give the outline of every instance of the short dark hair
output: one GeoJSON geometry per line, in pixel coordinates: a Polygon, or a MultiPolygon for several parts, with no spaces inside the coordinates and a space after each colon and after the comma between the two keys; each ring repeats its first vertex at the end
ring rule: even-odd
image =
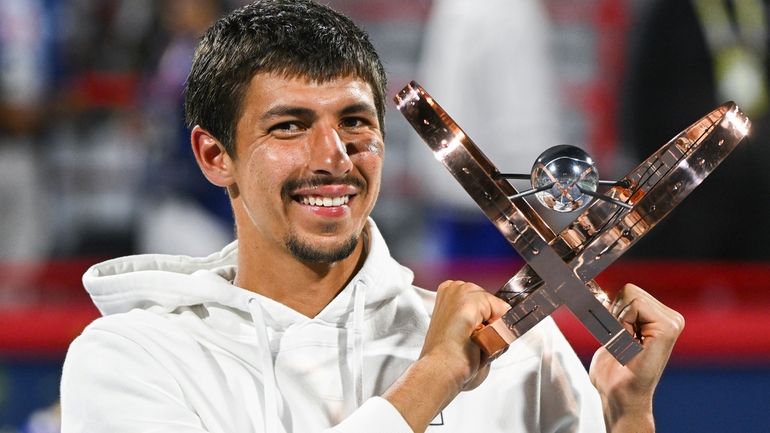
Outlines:
{"type": "Polygon", "coordinates": [[[236,10],[216,22],[204,35],[196,50],[185,90],[185,115],[188,128],[199,125],[219,140],[231,156],[235,156],[235,130],[241,111],[243,98],[252,77],[258,73],[275,73],[291,77],[304,77],[320,82],[348,76],[358,77],[371,86],[380,125],[384,129],[386,78],[383,66],[367,34],[348,18],[327,7],[308,0],[258,0],[253,3],[236,10]]]}

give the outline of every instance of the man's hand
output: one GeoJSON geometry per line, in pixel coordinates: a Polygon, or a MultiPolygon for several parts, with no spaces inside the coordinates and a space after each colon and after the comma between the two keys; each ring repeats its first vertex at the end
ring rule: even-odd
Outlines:
{"type": "Polygon", "coordinates": [[[680,314],[664,305],[639,287],[627,283],[621,290],[612,304],[610,310],[630,333],[640,339],[644,350],[625,366],[620,365],[604,348],[600,348],[595,354],[591,363],[589,374],[594,385],[600,393],[604,408],[604,414],[608,432],[654,432],[654,420],[652,416],[652,402],[653,394],[673,349],[674,344],[684,328],[684,319],[680,314]]]}
{"type": "Polygon", "coordinates": [[[444,364],[447,371],[455,378],[459,391],[474,389],[488,376],[489,364],[486,357],[477,345],[470,340],[471,334],[483,324],[498,318],[510,309],[510,305],[474,284],[460,281],[446,281],[439,286],[433,314],[420,358],[432,358],[444,364]]]}
{"type": "Polygon", "coordinates": [[[423,432],[435,415],[462,391],[476,387],[485,379],[489,371],[489,365],[480,348],[473,343],[470,336],[479,326],[502,316],[510,307],[506,302],[494,296],[475,284],[458,281],[446,281],[439,286],[432,317],[420,357],[384,395],[399,411],[415,432],[423,432]]]}

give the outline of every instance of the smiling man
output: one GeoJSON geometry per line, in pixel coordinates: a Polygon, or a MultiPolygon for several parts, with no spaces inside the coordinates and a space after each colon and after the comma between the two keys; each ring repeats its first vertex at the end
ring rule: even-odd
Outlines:
{"type": "Polygon", "coordinates": [[[235,282],[237,286],[265,295],[309,317],[315,317],[351,278],[363,261],[365,243],[360,240],[379,191],[383,148],[383,136],[371,86],[361,79],[351,75],[329,78],[323,81],[266,71],[256,73],[248,82],[241,102],[240,117],[235,124],[232,150],[228,150],[205,126],[206,119],[193,120],[192,140],[194,152],[207,178],[215,184],[227,188],[232,200],[239,240],[239,268],[235,282]],[[275,285],[264,285],[265,281],[281,282],[275,285]]]}
{"type": "Polygon", "coordinates": [[[683,324],[681,317],[636,287],[626,286],[614,303],[614,313],[643,340],[644,352],[624,368],[603,350],[596,353],[590,377],[551,320],[546,320],[510,346],[508,352],[490,364],[469,337],[478,326],[502,315],[509,306],[474,284],[448,280],[434,292],[412,287],[412,273],[392,258],[370,214],[379,192],[384,148],[385,73],[368,37],[347,18],[308,0],[262,0],[236,11],[214,24],[200,43],[188,81],[185,102],[193,153],[207,179],[228,191],[235,217],[238,241],[205,258],[153,255],[120,258],[93,266],[83,278],[87,289],[104,316],[90,325],[71,345],[64,367],[61,392],[63,432],[220,432],[538,432],[653,431],[652,394],[683,324]]]}

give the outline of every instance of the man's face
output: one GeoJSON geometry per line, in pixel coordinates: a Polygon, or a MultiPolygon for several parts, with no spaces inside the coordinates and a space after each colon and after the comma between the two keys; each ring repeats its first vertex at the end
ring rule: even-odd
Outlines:
{"type": "Polygon", "coordinates": [[[234,162],[238,198],[247,217],[238,222],[239,238],[267,251],[289,251],[294,257],[306,262],[329,263],[347,257],[354,249],[379,192],[383,151],[383,139],[370,86],[358,78],[349,77],[318,83],[301,78],[288,78],[268,73],[256,75],[251,81],[242,104],[241,116],[237,124],[235,138],[237,157],[234,162]]]}

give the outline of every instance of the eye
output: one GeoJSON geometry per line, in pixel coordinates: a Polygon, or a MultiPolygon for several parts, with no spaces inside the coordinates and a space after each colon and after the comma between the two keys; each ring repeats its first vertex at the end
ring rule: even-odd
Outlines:
{"type": "Polygon", "coordinates": [[[340,127],[351,129],[360,128],[368,125],[370,123],[366,119],[359,117],[344,117],[340,123],[340,127]]]}
{"type": "Polygon", "coordinates": [[[280,138],[286,138],[291,137],[304,131],[305,127],[299,122],[295,121],[284,121],[286,122],[281,122],[274,125],[269,128],[268,132],[280,138]]]}

